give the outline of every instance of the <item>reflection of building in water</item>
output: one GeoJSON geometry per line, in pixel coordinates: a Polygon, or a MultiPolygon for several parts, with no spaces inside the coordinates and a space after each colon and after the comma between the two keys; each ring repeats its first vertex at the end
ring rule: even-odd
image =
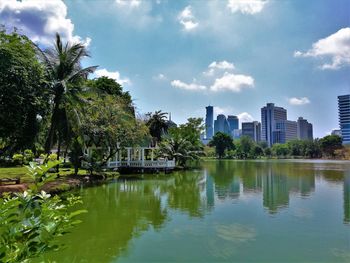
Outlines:
{"type": "Polygon", "coordinates": [[[268,208],[270,213],[276,213],[279,208],[287,206],[289,202],[289,194],[287,186],[287,176],[274,174],[272,172],[271,167],[270,167],[267,175],[263,177],[263,205],[268,208]]]}
{"type": "Polygon", "coordinates": [[[238,176],[234,176],[233,179],[232,183],[231,184],[229,189],[229,193],[228,193],[230,198],[235,199],[239,197],[240,191],[240,180],[238,176]]]}
{"type": "Polygon", "coordinates": [[[208,173],[206,169],[204,172],[206,179],[206,194],[207,206],[210,207],[214,207],[215,202],[214,193],[214,186],[213,179],[208,173]]]}
{"type": "Polygon", "coordinates": [[[244,194],[246,192],[260,192],[262,189],[262,180],[263,174],[264,176],[263,170],[258,170],[258,168],[255,172],[255,174],[246,174],[246,175],[242,177],[243,190],[244,194]]]}
{"type": "Polygon", "coordinates": [[[350,223],[350,171],[347,171],[347,173],[344,178],[344,187],[343,191],[344,197],[344,223],[350,223]]]}
{"type": "Polygon", "coordinates": [[[240,181],[239,177],[235,176],[233,176],[230,181],[226,184],[221,184],[215,183],[215,191],[217,195],[218,198],[222,200],[227,198],[228,197],[232,199],[236,199],[239,197],[240,193],[240,181]]]}
{"type": "Polygon", "coordinates": [[[315,178],[314,174],[302,174],[304,175],[290,176],[288,178],[288,187],[289,191],[300,193],[303,197],[311,195],[310,194],[310,192],[314,191],[315,187],[315,178]]]}

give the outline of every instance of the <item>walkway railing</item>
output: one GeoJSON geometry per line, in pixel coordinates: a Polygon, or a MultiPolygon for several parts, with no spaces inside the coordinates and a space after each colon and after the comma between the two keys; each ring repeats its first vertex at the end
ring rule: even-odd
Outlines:
{"type": "Polygon", "coordinates": [[[126,167],[135,168],[166,168],[170,169],[175,168],[175,161],[173,160],[152,160],[154,161],[148,160],[143,160],[145,161],[139,160],[141,161],[111,161],[106,165],[110,168],[126,167]]]}

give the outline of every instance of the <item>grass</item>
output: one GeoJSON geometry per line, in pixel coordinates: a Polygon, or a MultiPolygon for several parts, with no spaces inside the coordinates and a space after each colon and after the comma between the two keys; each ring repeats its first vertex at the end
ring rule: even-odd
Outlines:
{"type": "MultiPolygon", "coordinates": [[[[32,182],[32,178],[28,175],[28,171],[26,167],[24,166],[19,166],[17,167],[13,167],[3,168],[5,167],[0,168],[0,179],[7,178],[20,178],[21,182],[26,183],[30,183],[32,182]]],[[[60,168],[60,172],[59,173],[61,177],[66,177],[66,176],[74,174],[74,169],[72,168],[60,168]]],[[[83,176],[87,174],[87,170],[80,169],[78,173],[79,176],[83,176]]]]}

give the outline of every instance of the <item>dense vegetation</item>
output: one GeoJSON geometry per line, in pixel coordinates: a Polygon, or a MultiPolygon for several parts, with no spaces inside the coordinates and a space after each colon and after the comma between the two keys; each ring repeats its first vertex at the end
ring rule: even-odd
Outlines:
{"type": "Polygon", "coordinates": [[[215,152],[210,148],[206,148],[206,152],[207,156],[222,158],[249,159],[261,158],[263,157],[288,158],[292,157],[297,158],[327,158],[350,159],[350,153],[349,148],[343,147],[341,137],[334,135],[329,135],[320,139],[310,140],[291,140],[284,144],[275,144],[269,148],[265,142],[256,143],[249,136],[242,136],[239,140],[234,140],[228,135],[221,133],[216,133],[209,145],[215,147],[215,152]]]}

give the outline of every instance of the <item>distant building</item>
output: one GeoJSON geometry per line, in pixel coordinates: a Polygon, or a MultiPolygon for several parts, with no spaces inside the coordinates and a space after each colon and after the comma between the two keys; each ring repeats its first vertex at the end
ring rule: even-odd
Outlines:
{"type": "Polygon", "coordinates": [[[350,94],[346,95],[338,96],[338,104],[339,118],[339,122],[341,133],[342,138],[343,140],[343,144],[350,144],[350,94]]]}
{"type": "Polygon", "coordinates": [[[305,119],[302,118],[304,117],[299,117],[297,121],[297,138],[301,140],[313,140],[313,127],[311,123],[310,123],[305,119]]]}
{"type": "MultiPolygon", "coordinates": [[[[276,122],[279,121],[283,121],[287,120],[287,112],[285,108],[275,106],[274,103],[267,103],[267,105],[262,108],[261,109],[261,140],[266,142],[270,148],[274,142],[274,137],[278,135],[273,133],[276,132],[276,122]]],[[[277,131],[280,132],[281,134],[281,131],[277,131]]]]}
{"type": "Polygon", "coordinates": [[[237,116],[229,115],[228,115],[227,119],[229,126],[229,130],[230,134],[233,134],[233,131],[237,129],[239,129],[239,120],[237,116]]]}
{"type": "Polygon", "coordinates": [[[253,140],[258,143],[261,139],[261,126],[260,122],[256,121],[252,121],[254,122],[243,122],[242,125],[242,136],[248,136],[253,140]]]}
{"type": "Polygon", "coordinates": [[[206,139],[212,139],[214,131],[213,123],[214,121],[214,115],[213,106],[207,106],[206,109],[205,129],[206,135],[206,139]]]}
{"type": "Polygon", "coordinates": [[[166,123],[169,129],[170,128],[176,128],[177,126],[177,124],[176,123],[172,121],[171,117],[171,113],[169,113],[169,118],[166,122],[166,123]]]}
{"type": "Polygon", "coordinates": [[[341,137],[341,130],[339,129],[335,129],[331,131],[331,135],[336,135],[341,137]]]}
{"type": "Polygon", "coordinates": [[[227,133],[225,134],[231,135],[230,133],[229,124],[227,120],[225,115],[221,114],[219,114],[214,122],[214,133],[216,134],[218,132],[227,133]]]}
{"type": "Polygon", "coordinates": [[[240,129],[234,129],[232,133],[232,137],[235,139],[239,139],[240,138],[242,134],[242,130],[240,129]]]}
{"type": "Polygon", "coordinates": [[[276,143],[285,143],[291,140],[299,138],[297,136],[297,122],[293,121],[285,120],[279,120],[275,122],[275,129],[273,132],[273,144],[276,143]]]}

